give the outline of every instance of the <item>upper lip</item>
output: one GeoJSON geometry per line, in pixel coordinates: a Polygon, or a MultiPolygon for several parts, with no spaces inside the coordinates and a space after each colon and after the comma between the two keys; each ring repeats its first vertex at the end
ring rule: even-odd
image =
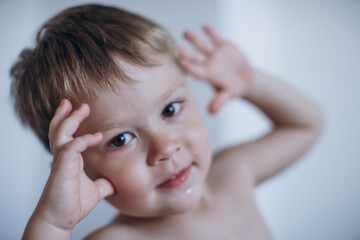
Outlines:
{"type": "Polygon", "coordinates": [[[157,185],[157,187],[161,186],[163,184],[168,181],[173,177],[179,175],[179,174],[190,166],[192,165],[190,164],[184,167],[180,168],[180,170],[177,170],[173,172],[172,173],[167,175],[165,179],[164,177],[160,184],[157,185]]]}

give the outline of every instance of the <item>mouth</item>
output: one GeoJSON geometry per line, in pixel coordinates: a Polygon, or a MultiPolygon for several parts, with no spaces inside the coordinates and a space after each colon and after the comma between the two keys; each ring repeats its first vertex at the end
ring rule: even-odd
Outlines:
{"type": "Polygon", "coordinates": [[[172,189],[177,187],[183,184],[187,180],[191,169],[191,165],[189,165],[189,166],[173,174],[169,179],[157,186],[158,189],[172,189]]]}

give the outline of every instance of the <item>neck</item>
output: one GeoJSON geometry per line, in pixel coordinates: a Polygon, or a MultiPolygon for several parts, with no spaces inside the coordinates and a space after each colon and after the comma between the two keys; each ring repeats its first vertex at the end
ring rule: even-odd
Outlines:
{"type": "Polygon", "coordinates": [[[192,209],[186,212],[177,214],[169,215],[162,215],[150,217],[136,217],[128,215],[124,213],[120,213],[115,219],[115,222],[136,224],[137,223],[141,224],[152,223],[150,224],[169,222],[188,221],[188,219],[195,219],[204,215],[209,209],[213,208],[212,204],[214,204],[214,197],[210,189],[206,185],[203,192],[198,204],[192,209]]]}

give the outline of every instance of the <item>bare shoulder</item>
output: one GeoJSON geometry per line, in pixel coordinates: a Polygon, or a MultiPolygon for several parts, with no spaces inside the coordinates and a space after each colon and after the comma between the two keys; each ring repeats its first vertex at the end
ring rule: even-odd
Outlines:
{"type": "Polygon", "coordinates": [[[111,239],[115,239],[115,237],[116,235],[119,239],[125,239],[125,237],[121,237],[119,238],[119,233],[122,235],[114,226],[107,226],[97,230],[86,237],[85,240],[94,240],[105,239],[103,240],[111,239]]]}
{"type": "Polygon", "coordinates": [[[113,223],[112,223],[95,231],[85,238],[85,240],[105,240],[109,239],[110,240],[114,239],[125,240],[130,239],[134,239],[136,233],[129,228],[125,226],[113,223]]]}
{"type": "Polygon", "coordinates": [[[228,192],[244,194],[249,194],[252,192],[254,185],[253,177],[249,168],[248,161],[247,147],[245,146],[230,147],[222,150],[214,155],[213,162],[209,175],[208,179],[209,183],[213,188],[222,192],[224,191],[228,192]]]}

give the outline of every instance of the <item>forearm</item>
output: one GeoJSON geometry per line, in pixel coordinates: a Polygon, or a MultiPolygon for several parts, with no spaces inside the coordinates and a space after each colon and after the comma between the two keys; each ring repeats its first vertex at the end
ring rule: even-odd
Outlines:
{"type": "Polygon", "coordinates": [[[256,106],[266,114],[273,123],[275,127],[296,127],[314,131],[318,131],[321,129],[322,121],[321,113],[317,106],[314,103],[304,96],[290,87],[280,82],[257,71],[254,71],[253,78],[248,90],[243,97],[256,106]]]}
{"type": "Polygon", "coordinates": [[[40,217],[35,214],[33,214],[30,219],[27,225],[23,235],[22,240],[48,240],[46,239],[61,240],[70,239],[72,231],[70,230],[60,229],[50,224],[40,217]]]}

